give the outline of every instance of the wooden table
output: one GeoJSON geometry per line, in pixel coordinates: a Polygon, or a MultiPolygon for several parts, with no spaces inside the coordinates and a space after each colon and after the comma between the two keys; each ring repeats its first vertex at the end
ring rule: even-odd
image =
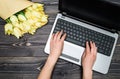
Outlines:
{"type": "MultiPolygon", "coordinates": [[[[4,22],[1,18],[0,21],[0,79],[37,79],[37,77],[40,71],[37,69],[41,69],[43,66],[45,62],[48,55],[44,53],[44,48],[50,32],[58,10],[58,0],[33,0],[33,2],[37,2],[44,3],[46,13],[49,15],[49,20],[48,24],[41,28],[37,30],[37,32],[33,35],[26,34],[26,35],[18,40],[13,36],[8,36],[4,34],[4,28],[5,20],[4,22]]],[[[56,66],[55,67],[52,77],[52,79],[81,79],[81,73],[82,75],[81,67],[66,61],[61,59],[59,59],[56,66]]],[[[110,68],[108,74],[104,75],[96,72],[94,72],[94,76],[93,74],[94,79],[120,79],[120,37],[119,40],[118,40],[114,55],[113,56],[110,68]]],[[[116,0],[113,0],[114,1],[116,0]]]]}

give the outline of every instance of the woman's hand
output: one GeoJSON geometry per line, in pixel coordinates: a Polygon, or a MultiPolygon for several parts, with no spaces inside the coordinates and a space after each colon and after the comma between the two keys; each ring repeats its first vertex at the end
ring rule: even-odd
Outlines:
{"type": "Polygon", "coordinates": [[[57,33],[52,35],[50,43],[50,56],[51,56],[56,59],[58,59],[62,52],[64,44],[64,41],[66,37],[66,33],[64,34],[63,35],[63,30],[59,32],[57,32],[57,33]]]}
{"type": "Polygon", "coordinates": [[[94,42],[93,44],[90,40],[90,47],[87,41],[86,44],[86,48],[83,54],[82,59],[82,66],[84,70],[92,70],[92,68],[96,59],[97,52],[97,48],[95,44],[94,42]]]}
{"type": "Polygon", "coordinates": [[[88,42],[86,42],[86,48],[83,54],[82,59],[83,75],[83,79],[92,79],[92,70],[94,63],[96,59],[97,53],[97,48],[95,44],[96,43],[94,43],[90,41],[90,46],[88,42]]]}
{"type": "Polygon", "coordinates": [[[61,54],[63,49],[64,41],[64,40],[66,36],[66,34],[63,34],[63,31],[59,32],[55,33],[57,34],[53,34],[50,42],[50,54],[42,70],[41,71],[40,76],[39,74],[38,79],[51,79],[51,75],[55,65],[57,61],[57,60],[61,54]]]}

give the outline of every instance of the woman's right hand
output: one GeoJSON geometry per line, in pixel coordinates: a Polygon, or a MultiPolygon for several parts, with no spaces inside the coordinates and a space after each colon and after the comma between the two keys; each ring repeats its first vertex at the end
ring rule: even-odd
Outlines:
{"type": "Polygon", "coordinates": [[[86,42],[86,47],[84,52],[82,56],[82,67],[83,67],[83,76],[84,78],[83,79],[93,79],[89,77],[90,73],[92,78],[92,68],[93,68],[94,63],[96,59],[96,56],[97,56],[97,47],[96,47],[95,43],[90,41],[90,44],[88,42],[86,42]],[[88,78],[85,78],[86,77],[85,75],[87,75],[88,76],[88,78]],[[85,77],[84,77],[85,76],[85,77]]]}

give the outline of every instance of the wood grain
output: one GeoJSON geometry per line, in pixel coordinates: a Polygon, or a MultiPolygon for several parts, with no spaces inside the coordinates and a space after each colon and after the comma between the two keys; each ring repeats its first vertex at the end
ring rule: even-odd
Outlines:
{"type": "MultiPolygon", "coordinates": [[[[4,22],[1,18],[0,21],[0,78],[3,79],[37,79],[37,77],[40,71],[38,70],[38,66],[40,70],[41,70],[45,62],[48,55],[44,53],[44,48],[50,32],[58,10],[58,0],[31,0],[34,2],[44,3],[45,8],[45,12],[49,15],[49,20],[48,24],[41,28],[37,30],[37,31],[34,35],[24,34],[26,35],[18,40],[13,36],[9,36],[4,34],[4,28],[5,20],[4,22]]],[[[82,70],[81,66],[79,66],[61,59],[59,59],[52,75],[52,79],[81,79],[82,70]]],[[[108,74],[104,75],[94,71],[94,76],[93,74],[94,79],[120,79],[120,37],[119,37],[116,48],[115,47],[115,52],[113,56],[110,68],[108,74]]],[[[113,0],[109,0],[111,1],[113,0]]]]}

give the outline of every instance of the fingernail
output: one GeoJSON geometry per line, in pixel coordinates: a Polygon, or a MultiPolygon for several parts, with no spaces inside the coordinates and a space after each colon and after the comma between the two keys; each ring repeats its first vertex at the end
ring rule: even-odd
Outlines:
{"type": "Polygon", "coordinates": [[[64,35],[67,35],[65,32],[64,35]]]}
{"type": "Polygon", "coordinates": [[[85,42],[88,43],[88,41],[85,42]]]}
{"type": "Polygon", "coordinates": [[[91,44],[91,41],[90,42],[91,44]]]}
{"type": "Polygon", "coordinates": [[[93,43],[93,41],[90,42],[93,43]]]}

